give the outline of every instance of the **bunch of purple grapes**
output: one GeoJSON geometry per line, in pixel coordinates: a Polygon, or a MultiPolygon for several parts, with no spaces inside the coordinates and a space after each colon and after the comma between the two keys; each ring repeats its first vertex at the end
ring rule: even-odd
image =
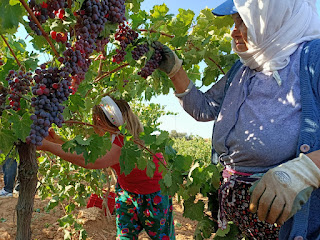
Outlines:
{"type": "Polygon", "coordinates": [[[77,22],[75,26],[75,33],[78,39],[81,39],[87,41],[90,39],[98,39],[99,35],[104,29],[105,24],[107,21],[107,16],[109,9],[108,0],[97,1],[95,0],[86,0],[82,5],[81,10],[77,12],[78,17],[77,18],[77,22]]]}
{"type": "Polygon", "coordinates": [[[158,68],[160,63],[162,59],[162,52],[163,50],[161,46],[155,46],[154,48],[154,52],[150,59],[146,62],[145,66],[137,74],[146,79],[149,76],[158,68]]]}
{"type": "Polygon", "coordinates": [[[61,11],[60,9],[65,9],[67,7],[67,3],[66,0],[48,0],[47,3],[47,8],[49,13],[49,17],[52,19],[55,18],[56,13],[60,10],[61,11]]]}
{"type": "Polygon", "coordinates": [[[48,130],[50,126],[54,123],[59,127],[61,127],[64,120],[62,114],[64,109],[63,102],[67,100],[69,96],[72,91],[70,88],[71,82],[71,78],[68,73],[56,67],[51,67],[47,68],[44,64],[40,66],[40,69],[36,69],[34,79],[36,83],[34,87],[32,87],[32,92],[35,96],[32,100],[31,106],[34,107],[35,113],[30,117],[33,122],[31,126],[30,135],[26,138],[26,142],[39,146],[42,144],[42,139],[48,136],[48,130]]]}
{"type": "Polygon", "coordinates": [[[109,38],[105,38],[99,39],[99,38],[95,40],[96,49],[94,49],[98,52],[104,53],[105,51],[105,47],[109,42],[109,38]]]}
{"type": "Polygon", "coordinates": [[[120,49],[116,49],[116,52],[117,54],[113,56],[113,62],[119,63],[123,61],[126,54],[126,52],[125,50],[129,44],[133,43],[138,37],[138,33],[132,29],[127,25],[124,23],[120,23],[118,27],[117,31],[115,34],[115,40],[119,41],[120,43],[120,49]]]}
{"type": "Polygon", "coordinates": [[[125,0],[109,0],[108,4],[109,4],[108,20],[114,23],[121,23],[125,21],[126,21],[125,12],[125,0]]]}
{"type": "Polygon", "coordinates": [[[131,53],[132,53],[132,56],[134,60],[138,60],[149,51],[149,47],[147,43],[143,44],[141,44],[136,46],[131,53]]]}
{"type": "Polygon", "coordinates": [[[77,13],[77,22],[75,28],[76,41],[74,45],[66,44],[67,48],[63,53],[64,59],[60,61],[64,64],[63,71],[69,72],[72,76],[73,82],[72,87],[75,92],[79,84],[83,81],[85,77],[85,73],[87,72],[91,62],[90,56],[95,49],[99,52],[105,51],[104,50],[105,45],[109,42],[108,38],[99,39],[99,35],[104,29],[105,24],[107,21],[107,16],[109,9],[108,0],[97,1],[95,0],[86,0],[82,5],[81,9],[77,13]]]}
{"type": "Polygon", "coordinates": [[[27,94],[30,90],[30,86],[32,81],[32,73],[28,72],[29,73],[25,73],[22,71],[17,72],[13,70],[10,70],[8,75],[6,78],[7,82],[8,80],[9,88],[9,96],[10,106],[13,110],[17,111],[20,110],[20,100],[22,96],[23,95],[27,94]]]}
{"type": "Polygon", "coordinates": [[[63,63],[64,65],[62,68],[63,71],[67,73],[71,74],[71,76],[75,76],[79,81],[79,84],[85,78],[85,74],[90,66],[92,60],[88,58],[93,51],[93,45],[91,45],[95,42],[91,39],[90,38],[88,42],[80,38],[72,47],[69,43],[66,44],[67,48],[63,53],[64,58],[60,56],[59,61],[63,63]]]}
{"type": "Polygon", "coordinates": [[[4,110],[4,105],[5,105],[8,93],[8,89],[1,85],[0,86],[0,115],[1,115],[3,108],[4,110]]]}
{"type": "MultiPolygon", "coordinates": [[[[29,5],[33,13],[39,22],[41,24],[45,23],[48,19],[49,17],[53,19],[54,17],[55,19],[55,13],[60,9],[64,9],[66,6],[66,1],[64,0],[50,0],[41,4],[36,4],[36,0],[29,0],[29,5]]],[[[37,35],[42,35],[42,33],[36,24],[30,16],[28,16],[30,29],[31,28],[37,35]]]]}

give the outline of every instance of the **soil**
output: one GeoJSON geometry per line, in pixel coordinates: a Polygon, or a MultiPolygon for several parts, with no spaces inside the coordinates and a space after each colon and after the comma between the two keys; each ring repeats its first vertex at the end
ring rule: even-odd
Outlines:
{"type": "MultiPolygon", "coordinates": [[[[44,209],[50,199],[42,200],[36,195],[34,203],[34,209],[31,226],[32,232],[32,240],[64,240],[64,229],[59,226],[58,219],[65,215],[63,209],[57,206],[57,207],[48,213],[44,209]]],[[[76,208],[74,213],[83,223],[88,235],[88,240],[113,240],[116,238],[115,215],[112,215],[107,218],[101,209],[96,207],[88,208],[82,207],[84,208],[76,208]]],[[[18,199],[18,195],[14,193],[14,196],[9,198],[0,198],[0,240],[11,240],[15,239],[17,218],[15,209],[18,199]]],[[[174,197],[174,213],[176,236],[176,240],[190,240],[194,239],[193,235],[198,222],[182,217],[183,209],[182,204],[177,202],[174,197]]],[[[148,240],[150,239],[144,231],[139,236],[139,240],[148,240]]],[[[1,172],[0,177],[0,189],[3,189],[3,175],[1,172]]],[[[72,239],[79,239],[75,237],[72,239]]]]}

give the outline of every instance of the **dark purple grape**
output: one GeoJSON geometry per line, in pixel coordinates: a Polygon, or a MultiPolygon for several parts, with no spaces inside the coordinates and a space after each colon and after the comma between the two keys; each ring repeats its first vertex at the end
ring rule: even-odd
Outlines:
{"type": "Polygon", "coordinates": [[[8,80],[9,88],[9,103],[11,108],[16,111],[20,110],[20,100],[23,95],[27,94],[30,90],[31,83],[33,79],[32,78],[32,73],[25,73],[22,71],[17,72],[13,70],[10,70],[8,75],[6,78],[7,82],[8,80]]]}
{"type": "Polygon", "coordinates": [[[144,44],[143,44],[136,46],[132,52],[131,53],[134,60],[138,60],[139,59],[149,51],[149,47],[147,43],[146,43],[144,44]]]}
{"type": "Polygon", "coordinates": [[[162,58],[162,51],[163,51],[162,47],[158,46],[160,47],[155,47],[154,52],[150,59],[146,62],[145,66],[137,74],[146,79],[149,76],[159,67],[159,63],[161,62],[162,58]]]}

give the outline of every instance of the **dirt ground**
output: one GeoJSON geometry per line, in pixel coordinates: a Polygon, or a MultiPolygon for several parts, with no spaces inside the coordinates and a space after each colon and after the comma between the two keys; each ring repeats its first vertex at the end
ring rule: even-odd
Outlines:
{"type": "MultiPolygon", "coordinates": [[[[44,209],[49,200],[43,201],[36,196],[34,204],[34,210],[31,227],[32,229],[32,240],[63,240],[64,231],[56,220],[65,215],[63,210],[61,207],[57,207],[49,213],[45,212],[44,209]]],[[[114,240],[116,236],[115,217],[113,214],[109,219],[106,217],[101,209],[95,207],[91,208],[87,208],[79,208],[75,210],[75,215],[84,223],[84,227],[88,235],[88,240],[114,240]]],[[[0,240],[11,240],[15,239],[16,231],[16,223],[17,221],[15,209],[19,197],[15,195],[11,198],[0,198],[0,240]]],[[[176,240],[194,240],[193,235],[197,222],[183,217],[182,215],[183,209],[182,205],[174,200],[174,215],[176,231],[176,240]]],[[[148,240],[150,239],[144,231],[139,235],[139,240],[148,240]]],[[[0,190],[3,186],[3,175],[1,172],[0,177],[0,190]]]]}

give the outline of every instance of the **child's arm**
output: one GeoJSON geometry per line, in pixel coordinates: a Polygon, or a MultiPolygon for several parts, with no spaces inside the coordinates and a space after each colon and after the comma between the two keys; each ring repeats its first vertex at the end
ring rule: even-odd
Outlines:
{"type": "Polygon", "coordinates": [[[48,131],[49,135],[46,137],[46,141],[47,140],[54,143],[64,144],[65,142],[62,137],[57,134],[56,133],[55,131],[51,126],[48,131]]]}
{"type": "Polygon", "coordinates": [[[98,158],[95,162],[96,163],[91,163],[85,164],[85,160],[82,154],[81,155],[75,154],[77,153],[66,152],[62,149],[62,145],[58,143],[51,142],[45,139],[43,139],[42,144],[42,146],[38,146],[36,150],[42,150],[50,152],[55,155],[58,156],[64,160],[79,166],[89,169],[99,169],[106,168],[115,164],[119,163],[119,160],[121,152],[121,147],[115,144],[112,144],[110,151],[106,152],[106,154],[102,157],[98,158]]]}

